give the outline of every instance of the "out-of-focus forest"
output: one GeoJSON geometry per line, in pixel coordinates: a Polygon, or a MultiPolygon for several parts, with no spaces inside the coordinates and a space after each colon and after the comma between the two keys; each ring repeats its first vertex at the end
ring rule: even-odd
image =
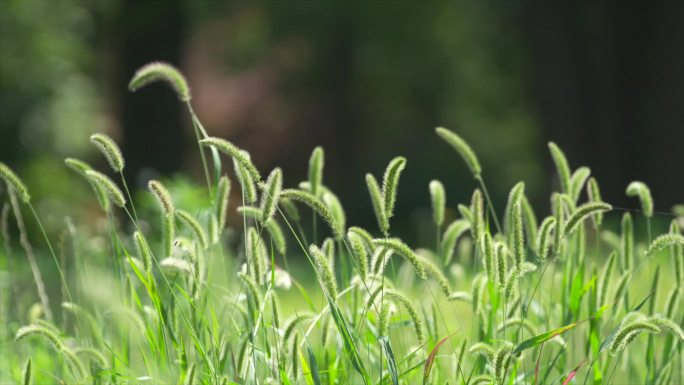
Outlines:
{"type": "Polygon", "coordinates": [[[526,182],[526,192],[539,210],[546,209],[553,167],[545,143],[553,139],[564,149],[573,167],[588,165],[601,184],[604,199],[618,206],[636,208],[637,202],[624,196],[625,186],[636,178],[650,185],[658,212],[684,200],[684,5],[680,2],[593,4],[539,2],[366,2],[88,1],[0,1],[0,158],[21,174],[52,226],[59,226],[64,215],[83,215],[96,206],[88,188],[62,164],[62,157],[75,156],[96,164],[105,162],[87,140],[92,132],[106,132],[121,144],[127,163],[127,180],[140,189],[149,177],[173,177],[180,186],[188,178],[202,179],[200,159],[187,114],[172,92],[159,85],[131,95],[125,86],[136,68],[152,60],[165,60],[184,71],[192,88],[194,106],[210,134],[223,137],[250,151],[257,166],[265,172],[279,164],[285,171],[285,184],[291,186],[305,179],[308,156],[316,144],[326,147],[326,183],[340,195],[351,224],[366,225],[374,221],[363,178],[366,171],[379,175],[393,155],[408,157],[397,205],[398,231],[410,237],[429,216],[428,181],[437,177],[446,184],[449,207],[468,200],[475,183],[457,155],[434,134],[434,126],[443,125],[461,134],[478,153],[495,203],[502,207],[509,189],[518,179],[526,182]]]}

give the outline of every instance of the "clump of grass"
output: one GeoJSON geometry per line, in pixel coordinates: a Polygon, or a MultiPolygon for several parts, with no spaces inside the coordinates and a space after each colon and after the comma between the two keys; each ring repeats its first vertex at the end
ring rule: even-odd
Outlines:
{"type": "MultiPolygon", "coordinates": [[[[189,109],[205,171],[208,193],[198,206],[187,207],[156,179],[147,184],[161,215],[161,231],[153,231],[146,218],[138,217],[123,175],[116,182],[84,162],[70,157],[64,163],[88,181],[107,217],[106,230],[87,222],[70,227],[60,243],[59,281],[44,285],[21,214],[20,199],[35,214],[27,188],[8,166],[0,162],[0,176],[6,185],[0,226],[7,262],[0,265],[11,271],[10,285],[0,285],[0,308],[8,317],[7,328],[16,332],[16,342],[1,341],[11,354],[0,365],[0,382],[125,384],[133,381],[166,384],[264,384],[393,384],[406,383],[519,384],[568,383],[585,375],[587,383],[681,383],[684,379],[681,368],[684,241],[680,216],[671,221],[669,231],[651,237],[651,229],[663,228],[647,187],[641,181],[629,184],[626,195],[639,197],[648,228],[645,235],[637,215],[614,213],[620,210],[603,201],[597,181],[585,165],[573,170],[559,146],[549,142],[550,160],[555,165],[560,187],[551,197],[551,212],[534,211],[521,181],[510,190],[504,211],[497,214],[482,177],[483,170],[474,151],[457,133],[438,127],[435,133],[457,151],[475,180],[470,201],[452,206],[446,201],[447,186],[434,179],[428,185],[435,240],[415,247],[390,232],[390,219],[394,219],[401,175],[412,171],[403,156],[391,159],[380,182],[369,172],[366,183],[379,230],[350,225],[341,200],[323,181],[325,157],[321,146],[311,153],[307,180],[293,187],[284,186],[282,169],[276,167],[264,181],[248,153],[226,139],[208,136],[190,103],[190,91],[181,73],[169,65],[154,62],[137,72],[129,85],[132,91],[158,80],[168,82],[189,109]],[[20,291],[23,270],[15,264],[10,214],[15,216],[20,240],[36,281],[37,296],[20,291]],[[229,155],[241,192],[240,206],[229,207],[231,181],[223,173],[219,152],[229,155]],[[306,204],[314,212],[311,227],[304,223],[295,202],[306,204]],[[672,274],[664,274],[655,267],[665,253],[672,259],[672,274]],[[54,317],[48,296],[63,298],[62,317],[54,317]],[[125,210],[119,218],[111,209],[118,205],[125,210]],[[205,161],[204,151],[209,147],[213,163],[205,161]],[[320,235],[318,217],[328,225],[320,235]]],[[[91,138],[117,174],[126,166],[118,146],[108,137],[98,133],[91,138]]]]}

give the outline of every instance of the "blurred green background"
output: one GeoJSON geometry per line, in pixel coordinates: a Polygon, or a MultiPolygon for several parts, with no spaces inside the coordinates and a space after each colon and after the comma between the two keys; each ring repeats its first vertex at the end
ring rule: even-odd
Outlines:
{"type": "Polygon", "coordinates": [[[142,188],[149,177],[173,177],[183,174],[202,182],[200,160],[187,113],[170,90],[156,85],[131,95],[125,87],[136,68],[152,60],[165,60],[179,67],[189,77],[195,109],[211,135],[223,137],[250,151],[255,162],[264,174],[277,165],[284,167],[287,187],[305,179],[308,156],[316,144],[326,147],[326,183],[340,195],[351,224],[375,228],[363,177],[367,171],[379,175],[394,155],[405,155],[409,162],[401,181],[396,220],[397,235],[413,240],[429,218],[428,182],[435,177],[445,182],[449,207],[468,200],[475,184],[459,157],[433,133],[438,124],[460,133],[478,153],[496,206],[502,207],[509,188],[522,179],[539,215],[548,210],[548,195],[555,183],[546,141],[554,140],[565,150],[573,168],[587,164],[599,180],[605,200],[621,207],[637,208],[638,201],[624,197],[624,189],[631,180],[641,179],[652,188],[657,211],[665,211],[684,200],[684,7],[681,2],[628,4],[551,4],[540,1],[506,2],[357,2],[89,1],[8,1],[0,1],[0,158],[18,171],[40,203],[39,209],[53,227],[60,226],[64,215],[80,215],[97,209],[86,184],[64,167],[61,159],[67,156],[82,158],[107,169],[88,139],[91,132],[107,132],[123,146],[129,184],[142,188]]]}

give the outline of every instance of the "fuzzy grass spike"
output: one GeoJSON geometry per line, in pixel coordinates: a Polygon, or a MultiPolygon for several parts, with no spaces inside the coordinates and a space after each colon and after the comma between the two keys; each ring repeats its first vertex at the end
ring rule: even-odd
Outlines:
{"type": "Polygon", "coordinates": [[[117,185],[107,176],[97,171],[93,170],[86,171],[86,175],[90,180],[101,188],[106,194],[110,201],[119,207],[125,207],[126,201],[124,195],[117,185]]]}
{"type": "Polygon", "coordinates": [[[190,90],[184,77],[177,69],[168,63],[160,62],[152,62],[138,69],[131,80],[128,86],[130,91],[135,92],[139,89],[151,83],[158,81],[165,81],[172,87],[181,101],[188,102],[191,100],[190,90]]]}
{"type": "Polygon", "coordinates": [[[111,168],[118,173],[122,172],[125,166],[125,162],[121,151],[115,141],[105,134],[98,133],[91,135],[90,140],[100,151],[105,157],[110,165],[111,168]]]}
{"type": "Polygon", "coordinates": [[[650,190],[644,182],[638,181],[634,181],[630,183],[626,189],[626,195],[629,197],[638,197],[640,201],[643,213],[647,218],[651,218],[654,213],[654,206],[652,196],[650,190]]]}
{"type": "Polygon", "coordinates": [[[17,175],[4,163],[0,161],[0,177],[4,180],[8,187],[13,189],[19,196],[24,203],[29,203],[31,198],[25,185],[17,175]]]}
{"type": "Polygon", "coordinates": [[[459,136],[453,132],[443,127],[437,127],[435,130],[438,136],[439,136],[455,149],[463,159],[475,178],[479,178],[482,172],[482,170],[478,159],[475,153],[467,143],[459,136]]]}

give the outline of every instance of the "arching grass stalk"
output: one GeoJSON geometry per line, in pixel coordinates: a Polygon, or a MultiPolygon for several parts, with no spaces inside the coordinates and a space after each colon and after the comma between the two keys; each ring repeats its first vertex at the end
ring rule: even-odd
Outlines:
{"type": "MultiPolygon", "coordinates": [[[[130,91],[135,92],[139,89],[153,82],[162,81],[170,85],[177,95],[180,100],[186,105],[191,118],[197,141],[210,198],[213,202],[214,193],[212,187],[212,182],[207,164],[206,157],[200,141],[209,137],[194,111],[191,102],[192,97],[186,80],[182,73],[170,64],[162,62],[152,62],[138,69],[130,81],[128,87],[130,91]]],[[[212,156],[214,161],[215,181],[217,184],[221,174],[221,161],[216,150],[212,148],[212,156]]]]}

